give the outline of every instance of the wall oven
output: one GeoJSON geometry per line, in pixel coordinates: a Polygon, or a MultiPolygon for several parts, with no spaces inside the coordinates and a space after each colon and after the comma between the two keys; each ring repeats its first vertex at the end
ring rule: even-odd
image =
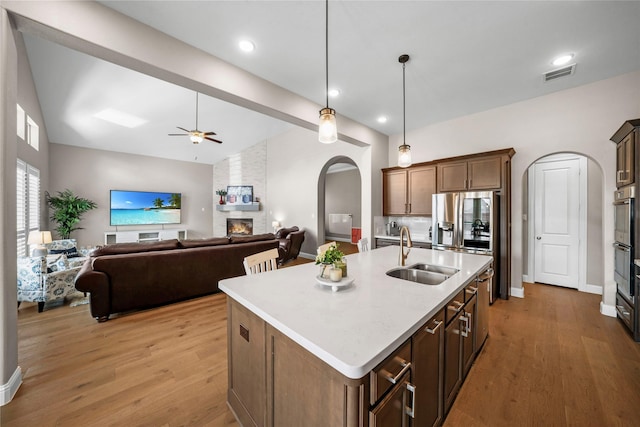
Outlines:
{"type": "Polygon", "coordinates": [[[614,192],[614,227],[615,231],[614,254],[614,278],[617,285],[616,307],[617,315],[630,330],[637,341],[640,331],[637,330],[636,311],[635,279],[636,279],[634,260],[634,212],[635,196],[634,185],[620,188],[614,192]]]}

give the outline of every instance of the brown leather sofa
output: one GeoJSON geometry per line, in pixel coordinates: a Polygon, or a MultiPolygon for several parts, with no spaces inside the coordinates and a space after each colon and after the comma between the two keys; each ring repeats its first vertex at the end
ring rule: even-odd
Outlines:
{"type": "Polygon", "coordinates": [[[274,234],[279,243],[278,249],[279,253],[278,264],[281,265],[292,259],[296,259],[299,254],[301,247],[305,237],[305,233],[304,229],[301,230],[296,226],[288,228],[281,228],[274,234]]]}
{"type": "Polygon", "coordinates": [[[218,280],[244,275],[243,260],[246,256],[277,247],[279,243],[271,232],[263,235],[215,238],[198,240],[170,240],[148,243],[126,243],[110,245],[97,249],[85,263],[75,279],[75,286],[78,291],[90,293],[91,315],[100,322],[108,320],[111,314],[156,306],[218,292],[218,280]]]}

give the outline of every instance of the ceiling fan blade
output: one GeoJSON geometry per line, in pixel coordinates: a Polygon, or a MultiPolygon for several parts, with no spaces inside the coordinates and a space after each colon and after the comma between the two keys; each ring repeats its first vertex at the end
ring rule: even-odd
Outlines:
{"type": "Polygon", "coordinates": [[[219,143],[220,143],[221,145],[222,141],[216,139],[210,138],[205,136],[204,139],[219,143]]]}
{"type": "Polygon", "coordinates": [[[189,134],[168,134],[168,136],[186,136],[189,134]]]}
{"type": "Polygon", "coordinates": [[[181,127],[176,126],[178,127],[177,128],[184,131],[188,133],[192,132],[188,130],[181,127]]]}
{"type": "Polygon", "coordinates": [[[204,135],[218,135],[214,132],[210,131],[211,132],[205,132],[204,135]]]}

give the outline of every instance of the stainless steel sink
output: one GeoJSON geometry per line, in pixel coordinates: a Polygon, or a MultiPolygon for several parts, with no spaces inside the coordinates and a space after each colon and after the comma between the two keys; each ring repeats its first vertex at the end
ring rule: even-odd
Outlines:
{"type": "Polygon", "coordinates": [[[409,269],[411,269],[443,274],[449,276],[451,276],[459,272],[459,270],[455,268],[437,265],[421,263],[417,263],[407,267],[409,269]]]}
{"type": "Polygon", "coordinates": [[[428,264],[420,263],[404,268],[397,268],[390,270],[386,273],[388,276],[404,280],[412,281],[417,283],[429,285],[438,285],[440,284],[459,271],[458,269],[428,264]]]}

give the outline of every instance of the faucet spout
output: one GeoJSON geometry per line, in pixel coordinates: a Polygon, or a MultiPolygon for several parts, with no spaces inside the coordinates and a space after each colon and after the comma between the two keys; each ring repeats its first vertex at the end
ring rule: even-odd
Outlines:
{"type": "Polygon", "coordinates": [[[407,242],[406,247],[411,249],[412,245],[412,242],[409,229],[405,226],[402,226],[400,233],[400,241],[399,264],[401,266],[405,266],[405,262],[409,252],[408,250],[405,254],[404,247],[404,234],[406,233],[407,238],[407,242]]]}

